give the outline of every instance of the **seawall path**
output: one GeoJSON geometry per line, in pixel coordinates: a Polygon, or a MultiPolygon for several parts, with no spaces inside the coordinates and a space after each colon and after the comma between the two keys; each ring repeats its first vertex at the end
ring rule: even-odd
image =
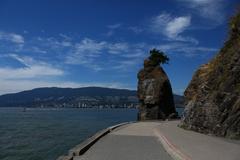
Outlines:
{"type": "Polygon", "coordinates": [[[146,122],[126,123],[110,127],[98,133],[90,139],[70,150],[68,156],[62,156],[57,160],[130,160],[173,160],[171,159],[180,160],[204,160],[208,159],[215,160],[238,160],[240,157],[240,141],[221,138],[202,134],[191,131],[187,131],[178,127],[179,121],[150,121],[146,122]]]}

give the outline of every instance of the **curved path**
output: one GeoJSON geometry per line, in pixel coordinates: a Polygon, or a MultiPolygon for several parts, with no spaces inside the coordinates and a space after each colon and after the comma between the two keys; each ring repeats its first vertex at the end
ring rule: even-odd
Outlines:
{"type": "MultiPolygon", "coordinates": [[[[63,160],[174,160],[172,159],[179,160],[240,160],[240,140],[231,140],[197,133],[192,131],[188,131],[178,127],[179,121],[150,121],[148,122],[141,122],[119,125],[116,127],[110,128],[106,134],[100,138],[92,145],[85,150],[83,154],[78,154],[79,151],[72,153],[78,153],[71,156],[63,160]]],[[[79,147],[84,149],[87,147],[79,147]]]]}
{"type": "Polygon", "coordinates": [[[158,139],[154,134],[153,129],[160,123],[156,122],[142,122],[140,123],[133,123],[119,128],[110,133],[106,136],[102,138],[94,145],[83,155],[79,157],[75,157],[74,160],[172,160],[172,159],[165,150],[162,145],[158,140],[158,139]]]}

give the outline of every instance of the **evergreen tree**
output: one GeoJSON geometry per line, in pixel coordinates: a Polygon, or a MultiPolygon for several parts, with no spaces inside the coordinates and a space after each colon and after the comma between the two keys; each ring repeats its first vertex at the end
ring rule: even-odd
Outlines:
{"type": "Polygon", "coordinates": [[[169,60],[169,57],[163,52],[154,48],[155,49],[150,50],[150,54],[149,59],[152,63],[155,67],[156,66],[162,64],[168,64],[169,60]]]}

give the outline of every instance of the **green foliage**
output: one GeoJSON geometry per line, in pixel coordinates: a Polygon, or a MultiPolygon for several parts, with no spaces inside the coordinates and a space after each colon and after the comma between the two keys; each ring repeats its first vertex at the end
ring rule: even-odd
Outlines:
{"type": "Polygon", "coordinates": [[[240,9],[238,9],[238,10],[235,16],[234,16],[230,19],[230,23],[229,24],[232,32],[234,33],[235,32],[239,32],[239,28],[238,28],[240,24],[240,9]]]}
{"type": "Polygon", "coordinates": [[[163,52],[154,48],[155,49],[150,50],[150,54],[149,59],[152,63],[155,67],[156,66],[162,64],[168,64],[169,60],[169,57],[163,52]]]}

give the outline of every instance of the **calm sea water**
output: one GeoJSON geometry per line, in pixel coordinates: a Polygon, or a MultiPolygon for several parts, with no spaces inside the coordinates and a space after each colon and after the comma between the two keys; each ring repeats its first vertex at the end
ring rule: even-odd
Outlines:
{"type": "Polygon", "coordinates": [[[137,109],[103,109],[99,110],[95,109],[28,109],[24,113],[22,108],[0,108],[0,160],[54,160],[59,156],[67,153],[68,150],[81,142],[98,131],[115,124],[128,121],[135,121],[137,118],[137,109]]]}

